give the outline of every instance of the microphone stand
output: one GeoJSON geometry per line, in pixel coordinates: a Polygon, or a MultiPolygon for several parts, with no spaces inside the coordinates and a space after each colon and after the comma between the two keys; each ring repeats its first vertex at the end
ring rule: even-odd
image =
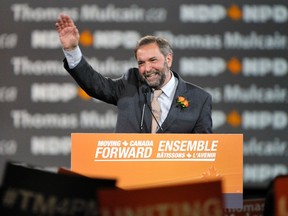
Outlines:
{"type": "Polygon", "coordinates": [[[140,129],[140,133],[144,132],[143,131],[144,117],[146,105],[146,101],[143,105],[141,118],[140,129]]]}

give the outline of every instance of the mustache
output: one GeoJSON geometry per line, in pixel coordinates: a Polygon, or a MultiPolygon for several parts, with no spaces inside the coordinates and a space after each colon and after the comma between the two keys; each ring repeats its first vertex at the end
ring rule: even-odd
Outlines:
{"type": "Polygon", "coordinates": [[[146,78],[149,77],[149,76],[154,74],[159,75],[160,73],[161,72],[157,70],[153,70],[153,71],[146,72],[142,75],[146,78]]]}

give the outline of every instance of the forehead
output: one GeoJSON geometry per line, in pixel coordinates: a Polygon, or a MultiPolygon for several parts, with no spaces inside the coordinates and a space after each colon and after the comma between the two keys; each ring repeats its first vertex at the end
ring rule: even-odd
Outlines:
{"type": "Polygon", "coordinates": [[[139,47],[136,53],[138,61],[140,58],[141,60],[150,59],[148,58],[163,56],[163,55],[160,50],[157,44],[155,43],[151,43],[149,44],[143,45],[139,47]]]}

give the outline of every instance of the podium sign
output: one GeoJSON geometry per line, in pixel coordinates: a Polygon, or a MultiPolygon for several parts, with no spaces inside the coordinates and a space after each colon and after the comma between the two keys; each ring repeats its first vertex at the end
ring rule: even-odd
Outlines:
{"type": "Polygon", "coordinates": [[[130,216],[134,215],[143,216],[149,215],[150,216],[161,216],[185,215],[210,216],[223,216],[223,207],[222,186],[221,181],[211,181],[209,182],[204,182],[192,184],[171,186],[150,188],[148,189],[118,190],[98,190],[97,192],[99,203],[100,215],[105,216],[130,216]]]}
{"type": "Polygon", "coordinates": [[[243,134],[112,134],[72,133],[71,170],[90,177],[116,178],[118,187],[125,189],[131,189],[157,186],[181,184],[194,182],[214,180],[220,178],[223,182],[224,203],[227,208],[242,208],[243,204],[243,134]]]}

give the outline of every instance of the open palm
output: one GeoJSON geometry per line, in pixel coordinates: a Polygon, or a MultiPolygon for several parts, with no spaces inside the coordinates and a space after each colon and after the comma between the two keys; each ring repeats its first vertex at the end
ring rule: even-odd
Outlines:
{"type": "Polygon", "coordinates": [[[62,45],[62,47],[66,50],[70,50],[78,46],[79,40],[79,34],[78,30],[73,21],[69,16],[62,14],[61,14],[57,21],[56,25],[56,29],[59,35],[60,41],[62,45]]]}

